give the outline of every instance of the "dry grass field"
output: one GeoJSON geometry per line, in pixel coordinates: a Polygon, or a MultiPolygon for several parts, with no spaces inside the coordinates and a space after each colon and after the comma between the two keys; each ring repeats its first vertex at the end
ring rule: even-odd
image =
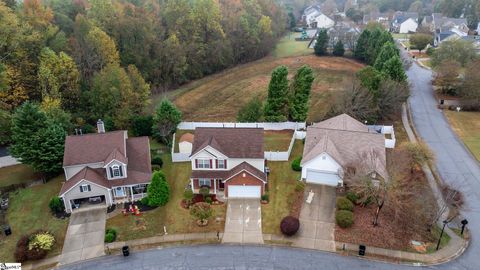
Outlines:
{"type": "MultiPolygon", "coordinates": [[[[173,100],[183,113],[183,121],[235,121],[238,110],[248,102],[253,96],[258,96],[262,99],[266,98],[271,71],[277,66],[284,65],[289,68],[289,77],[292,78],[298,68],[307,63],[315,72],[315,80],[313,84],[310,105],[310,111],[308,121],[317,121],[322,120],[328,108],[327,104],[332,92],[342,89],[351,82],[353,74],[364,65],[346,58],[330,57],[319,57],[311,55],[280,58],[269,57],[250,63],[238,66],[187,84],[178,89],[168,93],[167,97],[173,100]]],[[[153,104],[157,103],[163,96],[155,96],[153,104]]]]}

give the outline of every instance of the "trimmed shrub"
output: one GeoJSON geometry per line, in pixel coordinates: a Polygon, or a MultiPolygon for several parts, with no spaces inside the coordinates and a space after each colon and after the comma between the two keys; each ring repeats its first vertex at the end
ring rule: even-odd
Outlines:
{"type": "Polygon", "coordinates": [[[55,242],[55,239],[53,235],[47,232],[40,232],[36,234],[35,234],[29,239],[28,248],[30,250],[36,249],[48,251],[51,250],[55,242]]]}
{"type": "Polygon", "coordinates": [[[211,196],[207,196],[206,198],[205,196],[205,202],[209,204],[212,204],[213,201],[211,196]]]}
{"type": "Polygon", "coordinates": [[[269,195],[266,193],[262,195],[261,198],[262,201],[267,201],[268,203],[269,199],[269,195]]]}
{"type": "Polygon", "coordinates": [[[54,197],[50,200],[49,205],[49,207],[53,213],[60,213],[64,211],[64,205],[60,197],[54,197]]]}
{"type": "Polygon", "coordinates": [[[186,189],[184,192],[183,196],[186,203],[189,205],[191,204],[193,199],[194,195],[193,191],[190,189],[186,189]]]}
{"type": "Polygon", "coordinates": [[[426,51],[426,53],[428,56],[432,56],[435,50],[433,47],[429,47],[426,51]]]}
{"type": "Polygon", "coordinates": [[[210,187],[206,186],[202,186],[199,191],[199,195],[200,193],[203,197],[204,199],[205,201],[205,199],[210,193],[210,187]]]}
{"type": "Polygon", "coordinates": [[[168,183],[163,172],[161,171],[155,171],[152,176],[151,182],[148,186],[147,189],[148,206],[152,207],[165,205],[169,201],[170,195],[170,188],[168,183]]]}
{"type": "Polygon", "coordinates": [[[292,162],[291,166],[294,171],[301,171],[302,169],[300,163],[301,165],[301,162],[302,158],[301,157],[294,159],[292,162]]]}
{"type": "Polygon", "coordinates": [[[153,173],[155,171],[160,171],[162,168],[160,165],[154,164],[151,166],[152,168],[153,173]]]}
{"type": "Polygon", "coordinates": [[[346,198],[352,202],[353,204],[357,204],[358,199],[359,201],[359,196],[355,193],[350,191],[346,193],[346,198]]]}
{"type": "Polygon", "coordinates": [[[29,237],[28,235],[23,235],[18,241],[16,247],[16,251],[15,249],[14,255],[16,262],[24,262],[28,259],[27,256],[27,251],[28,247],[29,237]]]}
{"type": "Polygon", "coordinates": [[[338,197],[336,200],[336,206],[338,210],[342,210],[353,211],[354,205],[351,201],[344,197],[338,197]]]}
{"type": "Polygon", "coordinates": [[[160,155],[156,155],[152,157],[151,164],[153,165],[157,165],[161,167],[163,166],[163,161],[160,155]]]}
{"type": "Polygon", "coordinates": [[[352,212],[347,210],[340,210],[336,212],[336,217],[335,217],[337,225],[341,227],[342,228],[348,228],[352,226],[354,221],[352,212]]]}
{"type": "Polygon", "coordinates": [[[303,192],[305,188],[305,184],[304,183],[299,181],[299,183],[298,181],[295,187],[295,191],[298,192],[303,192]]]}
{"type": "Polygon", "coordinates": [[[107,228],[109,229],[106,229],[105,239],[104,240],[106,243],[110,243],[115,241],[116,240],[117,232],[116,230],[112,228],[107,228]]]}
{"type": "Polygon", "coordinates": [[[284,217],[281,222],[280,225],[281,232],[285,235],[290,236],[294,235],[299,229],[300,225],[299,219],[296,218],[292,216],[286,216],[288,217],[284,217]]]}

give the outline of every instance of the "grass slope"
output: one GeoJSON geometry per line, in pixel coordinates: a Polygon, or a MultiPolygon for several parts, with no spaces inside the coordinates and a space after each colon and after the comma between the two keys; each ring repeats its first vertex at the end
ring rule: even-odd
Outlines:
{"type": "MultiPolygon", "coordinates": [[[[315,72],[315,81],[313,82],[308,121],[319,121],[323,118],[328,108],[325,104],[329,101],[331,92],[342,90],[352,79],[354,73],[364,65],[350,59],[334,57],[317,57],[313,55],[306,56],[290,57],[278,59],[270,57],[229,69],[223,72],[206,77],[188,84],[174,91],[168,95],[183,113],[183,121],[235,121],[237,112],[253,97],[258,96],[263,100],[267,97],[267,89],[271,73],[274,68],[281,65],[286,65],[289,69],[289,78],[292,78],[298,68],[307,63],[315,72]]],[[[157,95],[153,99],[154,106],[163,96],[157,95]]]]}
{"type": "Polygon", "coordinates": [[[447,111],[446,109],[445,114],[451,125],[454,130],[474,156],[480,161],[480,112],[465,112],[447,111]]]}
{"type": "Polygon", "coordinates": [[[291,32],[280,39],[276,45],[275,49],[272,54],[274,57],[278,58],[303,55],[308,55],[313,53],[313,49],[308,48],[308,44],[310,43],[310,40],[306,41],[296,41],[295,38],[301,37],[301,33],[291,32]]]}
{"type": "Polygon", "coordinates": [[[0,168],[0,187],[8,186],[13,184],[28,183],[33,181],[38,178],[33,171],[29,166],[22,164],[11,166],[0,168]]]}

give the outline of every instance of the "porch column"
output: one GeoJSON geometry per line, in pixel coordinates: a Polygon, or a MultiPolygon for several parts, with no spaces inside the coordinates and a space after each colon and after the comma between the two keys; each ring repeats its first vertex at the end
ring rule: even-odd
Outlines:
{"type": "Polygon", "coordinates": [[[134,197],[133,194],[133,186],[130,186],[131,196],[133,202],[134,197]]]}
{"type": "Polygon", "coordinates": [[[194,192],[194,183],[192,178],[190,179],[191,183],[191,187],[193,194],[194,192]]]}
{"type": "Polygon", "coordinates": [[[214,194],[218,193],[217,192],[217,188],[216,190],[217,184],[217,179],[214,179],[214,194]]]}

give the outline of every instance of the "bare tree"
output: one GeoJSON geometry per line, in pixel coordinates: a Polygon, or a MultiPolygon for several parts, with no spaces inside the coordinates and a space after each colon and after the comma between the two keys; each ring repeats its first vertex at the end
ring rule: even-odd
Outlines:
{"type": "Polygon", "coordinates": [[[347,86],[345,91],[335,96],[335,99],[329,112],[329,115],[334,116],[344,113],[348,114],[353,117],[360,120],[368,120],[377,118],[377,106],[375,106],[372,94],[365,88],[361,86],[358,80],[354,79],[350,86],[347,86]]]}

